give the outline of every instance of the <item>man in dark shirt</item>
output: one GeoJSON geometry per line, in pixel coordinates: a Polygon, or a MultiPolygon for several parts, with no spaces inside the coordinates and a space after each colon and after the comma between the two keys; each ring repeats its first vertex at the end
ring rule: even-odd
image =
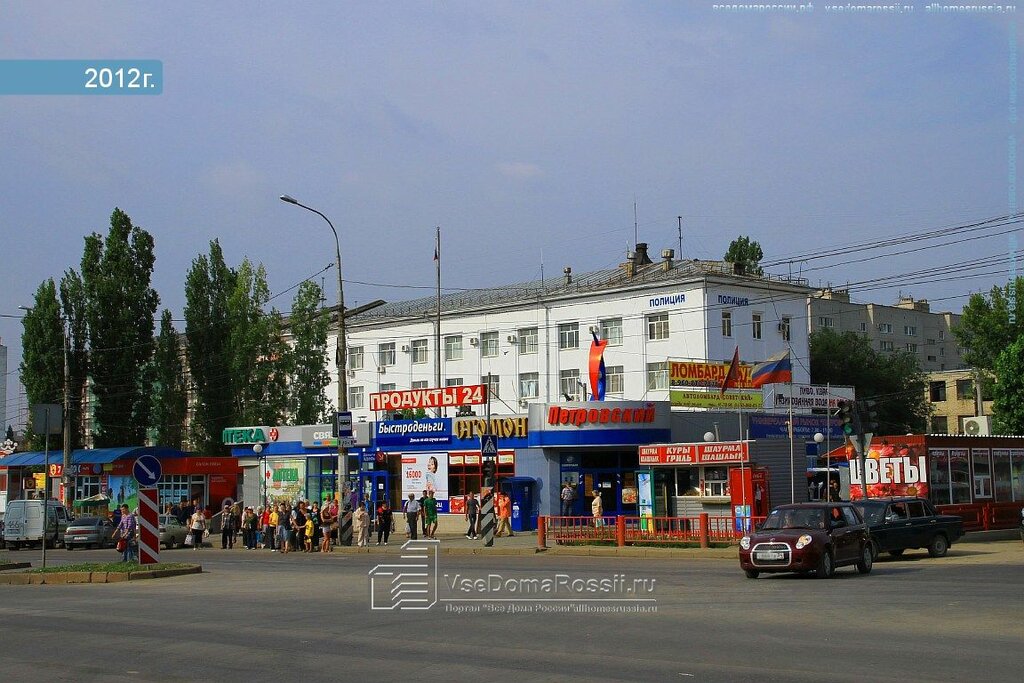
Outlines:
{"type": "Polygon", "coordinates": [[[479,502],[474,494],[468,494],[466,502],[466,518],[469,524],[466,537],[472,540],[477,538],[477,527],[479,511],[479,502]]]}
{"type": "Polygon", "coordinates": [[[427,490],[423,490],[419,499],[419,507],[421,511],[420,517],[422,526],[422,532],[425,537],[427,537],[427,521],[425,515],[422,513],[425,509],[425,504],[427,497],[427,490]]]}

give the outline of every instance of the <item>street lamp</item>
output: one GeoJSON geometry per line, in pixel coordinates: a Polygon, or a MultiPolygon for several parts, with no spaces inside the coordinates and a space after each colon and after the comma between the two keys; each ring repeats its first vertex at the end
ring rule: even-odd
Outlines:
{"type": "MultiPolygon", "coordinates": [[[[820,466],[820,450],[821,444],[825,439],[824,433],[817,432],[813,435],[813,439],[816,445],[816,456],[815,467],[820,466]]],[[[826,501],[831,481],[831,472],[828,466],[826,468],[826,489],[825,487],[826,501]]]]}
{"type": "Polygon", "coordinates": [[[260,461],[260,475],[262,482],[263,495],[262,498],[264,507],[267,503],[267,495],[266,474],[265,459],[262,457],[263,445],[259,443],[252,445],[252,449],[260,461]]]}
{"type": "MultiPolygon", "coordinates": [[[[337,409],[340,412],[348,412],[347,363],[346,331],[340,242],[337,231],[328,217],[321,212],[311,207],[305,205],[288,195],[281,195],[280,200],[307,210],[318,215],[326,221],[333,233],[336,245],[336,260],[338,303],[338,329],[336,351],[336,364],[338,371],[337,409]]],[[[337,491],[339,507],[343,505],[343,498],[349,477],[348,468],[347,448],[343,444],[342,437],[338,436],[338,453],[337,458],[338,482],[337,491]]]]}

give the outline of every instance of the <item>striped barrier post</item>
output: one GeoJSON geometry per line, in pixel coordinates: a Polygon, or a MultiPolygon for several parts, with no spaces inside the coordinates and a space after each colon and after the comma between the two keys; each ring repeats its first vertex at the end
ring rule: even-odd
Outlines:
{"type": "Polygon", "coordinates": [[[492,490],[487,490],[484,494],[481,508],[480,525],[485,547],[492,547],[494,543],[495,525],[495,520],[493,498],[492,490]]]}
{"type": "Polygon", "coordinates": [[[342,514],[339,532],[339,544],[345,546],[351,546],[353,537],[352,518],[353,514],[351,511],[347,511],[342,514]]]}
{"type": "Polygon", "coordinates": [[[139,545],[140,564],[155,564],[159,562],[159,519],[158,492],[156,488],[138,488],[140,538],[139,545]]]}

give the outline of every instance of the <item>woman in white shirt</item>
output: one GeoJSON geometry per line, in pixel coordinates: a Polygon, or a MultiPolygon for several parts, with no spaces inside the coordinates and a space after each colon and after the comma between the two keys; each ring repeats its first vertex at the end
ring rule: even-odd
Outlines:
{"type": "Polygon", "coordinates": [[[198,507],[190,519],[189,525],[193,538],[193,548],[198,549],[202,547],[204,534],[207,527],[207,522],[202,509],[198,507]]]}

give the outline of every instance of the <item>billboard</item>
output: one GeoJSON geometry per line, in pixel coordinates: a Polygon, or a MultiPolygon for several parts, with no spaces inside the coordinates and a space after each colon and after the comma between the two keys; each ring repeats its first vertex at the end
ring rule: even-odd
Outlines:
{"type": "Polygon", "coordinates": [[[716,391],[709,391],[674,389],[670,389],[671,406],[686,407],[756,410],[763,407],[763,395],[758,392],[734,392],[728,391],[721,395],[716,391]]]}
{"type": "Polygon", "coordinates": [[[375,424],[375,443],[377,447],[388,448],[400,448],[412,445],[445,445],[450,443],[452,438],[452,418],[424,418],[422,419],[379,422],[375,424]]]}
{"type": "Polygon", "coordinates": [[[798,384],[779,384],[764,388],[765,405],[771,407],[788,409],[792,403],[793,409],[807,409],[836,410],[839,401],[848,400],[855,400],[855,391],[853,386],[841,386],[798,384]]]}
{"type": "Polygon", "coordinates": [[[467,405],[479,405],[487,402],[487,388],[485,384],[474,385],[392,391],[371,393],[369,405],[371,411],[380,411],[460,406],[467,405]]]}
{"type": "Polygon", "coordinates": [[[639,464],[645,465],[713,464],[720,463],[746,463],[750,461],[749,442],[718,442],[710,443],[669,444],[645,446],[638,447],[639,464]]]}
{"type": "MultiPolygon", "coordinates": [[[[684,361],[673,361],[669,360],[669,382],[671,388],[684,387],[699,387],[719,389],[728,373],[730,363],[726,362],[684,361]]],[[[740,363],[737,368],[737,374],[735,382],[731,386],[742,389],[753,388],[751,381],[752,377],[753,365],[740,363]]]]}
{"type": "Polygon", "coordinates": [[[433,491],[435,497],[438,501],[438,512],[444,512],[448,511],[448,457],[446,453],[420,453],[416,454],[404,454],[401,459],[402,477],[402,494],[403,500],[407,500],[409,494],[414,494],[418,500],[421,496],[423,491],[433,491]]]}

